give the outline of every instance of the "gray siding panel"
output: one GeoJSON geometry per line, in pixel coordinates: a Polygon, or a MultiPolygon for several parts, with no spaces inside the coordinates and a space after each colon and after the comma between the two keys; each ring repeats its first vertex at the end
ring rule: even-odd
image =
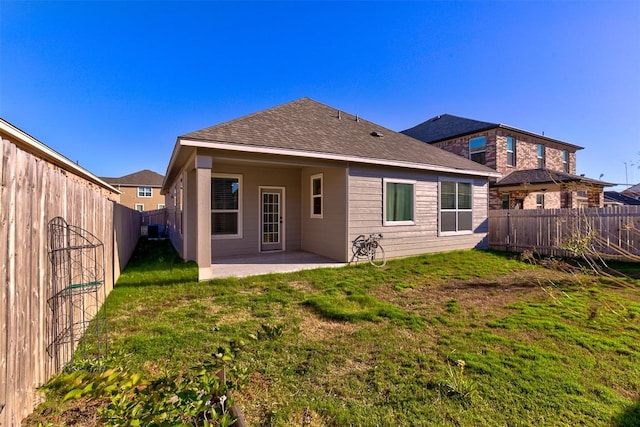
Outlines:
{"type": "Polygon", "coordinates": [[[382,243],[388,258],[411,256],[424,253],[481,247],[486,244],[488,183],[486,179],[470,179],[473,183],[473,202],[474,216],[473,221],[474,233],[451,236],[438,236],[438,175],[419,171],[414,172],[400,169],[351,167],[349,171],[349,208],[348,253],[351,254],[351,241],[359,234],[382,233],[384,237],[382,243]],[[415,225],[383,225],[383,178],[407,179],[416,181],[415,225]]]}
{"type": "Polygon", "coordinates": [[[346,260],[346,255],[344,243],[347,237],[347,182],[346,169],[340,168],[304,168],[302,174],[302,249],[317,254],[340,261],[346,260]],[[323,218],[311,218],[311,176],[321,173],[323,178],[323,218]]]}

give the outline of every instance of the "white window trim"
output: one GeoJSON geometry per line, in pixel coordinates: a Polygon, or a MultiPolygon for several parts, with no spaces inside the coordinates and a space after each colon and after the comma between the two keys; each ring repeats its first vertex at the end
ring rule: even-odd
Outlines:
{"type": "MultiPolygon", "coordinates": [[[[473,234],[474,203],[474,184],[473,180],[449,177],[439,177],[438,182],[437,206],[438,214],[438,236],[453,236],[473,234]],[[442,215],[441,202],[441,182],[446,182],[467,183],[471,185],[471,210],[457,208],[454,210],[446,210],[446,212],[466,212],[470,211],[472,214],[472,230],[450,231],[441,231],[442,222],[441,213],[442,215]]],[[[456,191],[456,205],[457,203],[457,189],[456,191]]],[[[456,229],[458,227],[456,221],[456,229]]],[[[457,215],[456,220],[457,222],[457,215]]]]}
{"type": "Polygon", "coordinates": [[[138,211],[144,211],[144,204],[138,203],[137,203],[134,205],[134,209],[138,211]],[[138,209],[139,206],[142,209],[138,209]]]}
{"type": "Polygon", "coordinates": [[[153,195],[153,188],[149,186],[138,186],[137,189],[137,196],[140,198],[151,198],[153,195]],[[141,189],[146,189],[146,188],[150,189],[149,195],[141,195],[141,189]]]}
{"type": "MultiPolygon", "coordinates": [[[[243,178],[242,174],[225,174],[217,173],[211,175],[211,178],[234,178],[238,179],[239,190],[238,191],[238,210],[216,210],[216,212],[223,213],[237,212],[238,216],[238,233],[236,234],[214,235],[211,229],[211,240],[218,240],[243,239],[243,178]]],[[[213,215],[214,211],[212,201],[210,201],[211,205],[211,209],[210,211],[213,215]]]]}
{"type": "Polygon", "coordinates": [[[319,219],[323,219],[324,205],[324,186],[323,173],[311,175],[310,180],[310,218],[319,219]],[[320,214],[314,214],[314,199],[318,197],[321,199],[321,210],[320,214]],[[313,195],[313,183],[315,179],[320,179],[320,190],[321,190],[319,195],[313,195]]]}
{"type": "Polygon", "coordinates": [[[417,180],[411,180],[391,178],[383,178],[383,226],[399,226],[416,225],[416,186],[417,180]],[[403,221],[393,221],[387,220],[387,183],[394,183],[411,184],[413,187],[413,207],[412,205],[413,220],[403,221]]]}
{"type": "Polygon", "coordinates": [[[157,205],[157,209],[164,209],[166,207],[164,203],[160,203],[157,205]]]}

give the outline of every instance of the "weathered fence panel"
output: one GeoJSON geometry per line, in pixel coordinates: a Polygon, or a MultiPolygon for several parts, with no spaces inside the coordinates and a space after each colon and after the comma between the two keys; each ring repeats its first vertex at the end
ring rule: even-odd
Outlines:
{"type": "Polygon", "coordinates": [[[141,230],[142,236],[153,238],[166,236],[167,230],[168,212],[166,208],[161,209],[141,212],[141,230]]]}
{"type": "Polygon", "coordinates": [[[0,146],[0,401],[0,426],[16,426],[32,411],[38,400],[36,389],[55,373],[55,367],[47,353],[50,337],[51,310],[47,303],[50,296],[48,242],[48,221],[57,216],[62,216],[70,224],[86,229],[103,242],[105,250],[105,289],[108,294],[135,247],[140,233],[140,213],[121,206],[108,199],[95,185],[88,185],[79,178],[23,150],[7,139],[2,139],[0,146]]]}
{"type": "Polygon", "coordinates": [[[640,257],[640,205],[602,208],[574,209],[501,210],[490,210],[489,215],[489,246],[493,249],[520,252],[531,250],[542,255],[551,256],[572,256],[585,245],[602,256],[614,258],[624,257],[628,254],[640,257]]]}

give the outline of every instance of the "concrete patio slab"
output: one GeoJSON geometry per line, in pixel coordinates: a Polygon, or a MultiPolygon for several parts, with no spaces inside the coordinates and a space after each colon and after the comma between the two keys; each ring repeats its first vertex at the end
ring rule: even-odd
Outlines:
{"type": "Polygon", "coordinates": [[[333,267],[343,267],[348,263],[339,262],[308,252],[297,251],[295,252],[286,252],[264,253],[258,255],[225,257],[219,258],[213,261],[211,268],[213,276],[210,278],[243,277],[272,273],[285,273],[311,269],[333,267]]]}

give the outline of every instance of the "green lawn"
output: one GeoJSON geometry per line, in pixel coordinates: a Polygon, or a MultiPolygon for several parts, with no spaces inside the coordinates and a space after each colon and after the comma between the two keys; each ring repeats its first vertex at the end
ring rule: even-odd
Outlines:
{"type": "MultiPolygon", "coordinates": [[[[518,260],[517,256],[493,252],[461,251],[390,261],[382,270],[366,265],[197,283],[195,265],[181,262],[166,242],[142,242],[107,302],[112,360],[149,379],[179,372],[211,360],[219,347],[241,348],[232,363],[248,373],[244,387],[233,395],[249,426],[617,426],[640,426],[640,264],[619,265],[629,276],[614,281],[550,268],[518,260]]],[[[62,404],[54,389],[29,422],[56,425],[69,421],[71,411],[79,411],[72,398],[62,404]]],[[[91,425],[91,416],[83,414],[84,425],[91,425]]]]}

